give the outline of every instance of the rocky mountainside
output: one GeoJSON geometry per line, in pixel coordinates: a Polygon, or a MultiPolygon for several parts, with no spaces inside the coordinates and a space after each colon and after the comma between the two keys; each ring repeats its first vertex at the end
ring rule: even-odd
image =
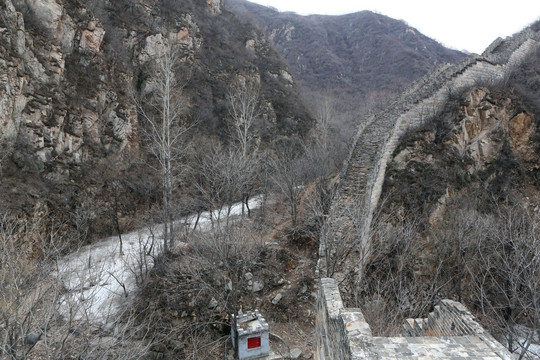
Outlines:
{"type": "Polygon", "coordinates": [[[107,209],[111,208],[112,192],[120,194],[121,216],[126,217],[144,204],[151,206],[156,200],[157,185],[150,184],[154,173],[144,164],[149,158],[143,134],[144,123],[138,113],[135,99],[146,85],[150,74],[149,61],[164,44],[174,40],[180,47],[178,58],[181,68],[187,107],[186,121],[194,126],[192,138],[205,138],[215,142],[225,140],[228,111],[226,94],[232,81],[239,77],[252,77],[260,81],[264,108],[263,141],[270,143],[274,138],[302,135],[311,127],[310,117],[298,97],[295,83],[286,66],[259,31],[222,7],[221,0],[200,1],[108,0],[0,0],[0,109],[1,191],[0,210],[29,215],[37,211],[54,215],[71,225],[79,227],[83,221],[91,232],[109,231],[107,209]]]}
{"type": "Polygon", "coordinates": [[[413,80],[423,75],[436,64],[443,62],[455,62],[466,56],[462,52],[448,49],[401,21],[368,11],[338,16],[325,16],[319,15],[301,16],[291,12],[281,13],[274,9],[255,4],[242,0],[228,0],[224,4],[255,23],[265,32],[274,46],[287,61],[296,79],[310,92],[320,95],[333,94],[347,105],[353,108],[361,101],[372,101],[384,95],[396,93],[413,80]]]}

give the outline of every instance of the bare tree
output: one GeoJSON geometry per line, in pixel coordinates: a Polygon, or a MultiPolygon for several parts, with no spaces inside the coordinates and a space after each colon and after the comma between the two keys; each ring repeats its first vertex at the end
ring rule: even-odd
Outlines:
{"type": "Polygon", "coordinates": [[[49,281],[49,275],[52,270],[49,256],[58,256],[55,247],[54,238],[47,244],[37,231],[42,224],[35,222],[29,222],[4,215],[0,215],[0,288],[0,359],[21,359],[26,358],[42,335],[41,327],[47,324],[52,318],[54,311],[54,304],[58,297],[58,288],[54,281],[49,281]]]}
{"type": "Polygon", "coordinates": [[[83,354],[90,346],[89,342],[82,341],[86,336],[95,338],[94,334],[86,334],[79,336],[79,328],[84,329],[85,321],[76,321],[76,315],[82,308],[81,301],[66,302],[62,300],[66,290],[58,269],[58,259],[65,249],[63,240],[59,234],[63,224],[56,224],[44,215],[29,221],[2,215],[0,219],[0,283],[0,359],[18,360],[27,358],[33,354],[50,358],[56,358],[69,354],[83,354]]]}
{"type": "Polygon", "coordinates": [[[224,220],[221,225],[202,231],[196,231],[186,239],[186,245],[181,254],[164,258],[164,263],[144,285],[138,301],[143,306],[139,313],[152,315],[158,303],[160,313],[169,309],[178,313],[178,317],[161,316],[155,317],[151,336],[169,346],[170,355],[175,354],[174,358],[191,359],[212,359],[223,358],[223,352],[230,340],[229,329],[233,331],[236,327],[236,315],[241,308],[242,302],[241,294],[247,289],[249,279],[244,275],[262,266],[261,261],[265,248],[262,239],[247,221],[224,220]]]}
{"type": "Polygon", "coordinates": [[[175,233],[173,223],[173,193],[178,180],[182,174],[182,158],[185,147],[185,135],[189,128],[186,120],[187,106],[183,88],[187,77],[178,73],[179,54],[178,48],[171,39],[165,42],[151,62],[151,74],[143,91],[143,100],[136,100],[139,113],[148,125],[145,132],[150,142],[149,149],[158,161],[158,170],[161,176],[162,198],[162,213],[164,250],[168,251],[173,245],[175,233]]]}
{"type": "Polygon", "coordinates": [[[211,216],[212,225],[216,226],[220,226],[223,220],[228,225],[233,204],[240,199],[243,186],[243,169],[244,164],[241,160],[241,156],[240,151],[234,148],[224,148],[220,145],[216,145],[211,148],[209,152],[203,154],[199,161],[197,172],[198,174],[198,181],[197,186],[202,199],[207,209],[212,209],[211,216]]]}
{"type": "Polygon", "coordinates": [[[335,120],[335,112],[332,98],[326,96],[319,104],[315,117],[316,123],[311,133],[311,137],[303,143],[303,150],[308,163],[306,170],[306,175],[311,179],[323,183],[327,183],[331,174],[336,168],[336,163],[337,149],[332,127],[332,124],[335,120]]]}
{"type": "MultiPolygon", "coordinates": [[[[539,356],[530,354],[530,345],[540,341],[539,323],[540,313],[540,291],[539,228],[540,222],[536,213],[520,205],[511,205],[494,201],[481,212],[475,209],[469,198],[448,204],[444,217],[430,233],[433,240],[431,246],[437,258],[441,260],[443,268],[442,277],[448,288],[444,289],[447,297],[455,297],[473,309],[491,333],[505,343],[510,351],[519,354],[520,358],[525,358],[539,356]]],[[[520,204],[511,193],[512,201],[520,204]]]]}
{"type": "Polygon", "coordinates": [[[330,96],[326,96],[319,104],[315,117],[317,122],[315,127],[316,131],[314,138],[318,148],[324,153],[328,153],[330,148],[330,137],[331,125],[334,120],[335,116],[335,109],[333,101],[330,96]]]}
{"type": "Polygon", "coordinates": [[[88,200],[83,200],[77,204],[75,210],[70,215],[71,221],[75,227],[77,235],[80,239],[81,243],[82,242],[86,241],[90,232],[92,223],[97,217],[99,213],[99,210],[95,204],[88,200]]]}
{"type": "Polygon", "coordinates": [[[261,117],[260,96],[260,86],[259,79],[249,78],[239,78],[229,89],[227,96],[229,103],[230,120],[229,125],[230,133],[234,143],[239,149],[237,161],[240,163],[242,168],[240,185],[242,197],[242,215],[244,215],[244,204],[247,210],[250,217],[249,199],[255,176],[257,172],[256,166],[257,150],[257,139],[254,129],[254,123],[261,117]]]}
{"type": "Polygon", "coordinates": [[[446,286],[448,281],[443,275],[445,268],[445,259],[437,258],[431,263],[422,265],[428,267],[429,271],[422,273],[422,269],[418,263],[417,256],[425,250],[421,235],[421,223],[415,215],[410,213],[401,214],[397,211],[390,211],[386,213],[378,213],[372,224],[370,246],[367,259],[362,260],[361,266],[365,266],[365,274],[361,285],[358,289],[356,306],[361,306],[366,317],[372,328],[373,332],[379,336],[393,336],[399,333],[404,320],[410,317],[417,318],[425,315],[436,302],[441,291],[446,286]]]}
{"type": "Polygon", "coordinates": [[[0,359],[15,360],[33,358],[74,358],[97,359],[109,358],[122,359],[140,359],[152,343],[147,337],[148,324],[139,321],[129,307],[122,313],[118,313],[116,308],[98,312],[100,317],[110,322],[100,330],[93,318],[96,314],[92,307],[101,301],[100,282],[95,279],[103,279],[107,269],[90,269],[91,258],[83,259],[72,253],[67,259],[61,258],[68,248],[63,233],[67,225],[51,216],[41,207],[32,219],[23,219],[4,214],[0,215],[0,359]]]}
{"type": "Polygon", "coordinates": [[[305,148],[305,152],[308,163],[307,175],[313,180],[315,186],[314,191],[309,192],[306,199],[306,203],[311,211],[312,216],[317,225],[317,230],[321,229],[329,212],[334,189],[331,183],[331,176],[336,167],[334,162],[336,154],[332,154],[336,149],[331,143],[331,124],[334,120],[335,113],[332,99],[328,95],[320,103],[315,117],[317,122],[312,134],[311,141],[305,148]]]}
{"type": "MultiPolygon", "coordinates": [[[[262,240],[244,223],[240,223],[229,226],[216,227],[210,232],[201,233],[193,239],[189,256],[190,262],[189,271],[198,283],[221,308],[232,316],[231,330],[237,339],[237,323],[236,316],[239,310],[241,288],[246,285],[245,274],[258,265],[259,258],[264,248],[262,240]],[[212,276],[208,277],[208,272],[211,268],[212,276]]],[[[238,340],[233,343],[238,344],[238,340]]]]}
{"type": "MultiPolygon", "coordinates": [[[[336,207],[333,212],[332,218],[324,219],[324,225],[321,229],[321,240],[325,258],[324,268],[322,270],[327,277],[334,277],[336,272],[342,272],[345,263],[350,259],[349,255],[357,250],[357,240],[360,236],[360,229],[362,217],[362,208],[357,206],[360,201],[350,201],[344,206],[336,207]],[[340,229],[340,236],[336,236],[336,229],[340,229]]],[[[314,203],[314,213],[323,216],[323,204],[314,203]]]]}
{"type": "Polygon", "coordinates": [[[114,226],[118,236],[120,245],[119,252],[122,256],[123,252],[123,244],[122,233],[120,227],[119,215],[120,209],[118,199],[120,186],[118,181],[113,181],[112,184],[113,190],[112,188],[113,194],[113,205],[112,210],[113,220],[114,226]]]}
{"type": "Polygon", "coordinates": [[[309,163],[306,159],[301,149],[297,149],[289,144],[279,148],[277,152],[278,154],[275,158],[271,159],[272,174],[271,175],[273,184],[280,194],[286,199],[288,206],[293,228],[296,227],[298,218],[298,209],[307,171],[309,168],[309,163]]]}
{"type": "Polygon", "coordinates": [[[230,128],[231,136],[238,145],[242,157],[247,156],[253,150],[255,137],[253,130],[253,126],[255,122],[261,115],[260,104],[260,84],[257,79],[249,78],[240,78],[230,87],[227,96],[229,103],[229,111],[231,119],[230,124],[230,128]]]}
{"type": "Polygon", "coordinates": [[[519,205],[509,207],[499,206],[494,214],[486,220],[489,226],[484,227],[485,235],[476,237],[466,263],[466,268],[472,284],[471,294],[484,317],[491,319],[491,331],[505,340],[509,351],[520,354],[520,359],[526,357],[531,343],[540,341],[540,223],[538,215],[519,205]]]}
{"type": "Polygon", "coordinates": [[[445,214],[426,231],[427,224],[418,222],[413,213],[404,214],[402,210],[388,209],[377,217],[373,224],[370,256],[366,260],[364,281],[358,297],[365,314],[375,333],[393,334],[404,318],[424,316],[438,298],[456,298],[465,303],[480,319],[482,324],[510,350],[523,359],[537,358],[532,345],[540,342],[540,247],[539,238],[540,220],[536,212],[521,205],[508,205],[522,203],[515,199],[501,203],[494,202],[478,211],[469,197],[446,203],[445,214]]]}

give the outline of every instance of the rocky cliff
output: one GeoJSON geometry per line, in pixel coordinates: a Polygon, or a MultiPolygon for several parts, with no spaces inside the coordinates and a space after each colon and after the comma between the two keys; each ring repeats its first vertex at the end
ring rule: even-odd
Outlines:
{"type": "MultiPolygon", "coordinates": [[[[539,133],[540,91],[538,73],[540,69],[537,25],[516,35],[515,40],[525,33],[532,39],[523,43],[528,49],[517,67],[509,69],[510,73],[496,81],[492,79],[478,79],[471,87],[452,94],[438,114],[419,128],[411,128],[403,137],[390,156],[381,193],[390,202],[382,207],[399,206],[413,211],[431,224],[436,224],[441,218],[447,203],[463,196],[486,211],[497,202],[515,201],[515,197],[535,208],[538,200],[539,156],[539,133]]],[[[512,40],[497,40],[483,55],[497,62],[497,56],[491,50],[510,46],[512,40]]]]}
{"type": "Polygon", "coordinates": [[[93,227],[92,231],[107,231],[107,220],[99,224],[110,204],[113,188],[120,191],[124,216],[137,211],[138,207],[155,202],[155,188],[140,190],[153,175],[144,165],[148,155],[141,134],[141,123],[134,100],[148,78],[148,62],[164,43],[172,39],[180,45],[179,61],[183,64],[189,123],[197,123],[193,137],[202,136],[219,141],[224,140],[227,112],[226,93],[231,81],[241,74],[260,78],[265,120],[263,138],[268,143],[277,136],[303,135],[310,127],[310,117],[298,98],[295,84],[286,66],[272,49],[261,33],[223,8],[220,0],[197,1],[109,0],[80,1],[76,0],[1,0],[0,5],[0,140],[2,179],[0,209],[29,214],[38,206],[72,223],[74,214],[83,208],[93,227]],[[120,180],[113,184],[106,178],[120,180]]]}

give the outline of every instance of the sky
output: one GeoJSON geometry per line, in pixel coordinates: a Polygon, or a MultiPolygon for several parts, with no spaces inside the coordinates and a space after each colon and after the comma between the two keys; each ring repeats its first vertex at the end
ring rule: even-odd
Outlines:
{"type": "Polygon", "coordinates": [[[510,36],[536,20],[540,19],[540,0],[440,0],[249,0],[249,1],[276,8],[281,11],[292,11],[302,15],[315,14],[338,15],[365,10],[371,10],[405,22],[425,35],[434,39],[446,46],[459,50],[466,50],[470,52],[481,53],[496,38],[510,36]]]}

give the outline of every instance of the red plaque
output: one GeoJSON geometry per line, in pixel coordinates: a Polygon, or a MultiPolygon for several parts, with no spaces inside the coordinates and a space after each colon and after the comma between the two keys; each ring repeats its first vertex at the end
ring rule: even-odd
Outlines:
{"type": "Polygon", "coordinates": [[[259,337],[251,337],[253,338],[248,338],[248,349],[252,349],[257,348],[261,346],[261,338],[259,337]]]}

